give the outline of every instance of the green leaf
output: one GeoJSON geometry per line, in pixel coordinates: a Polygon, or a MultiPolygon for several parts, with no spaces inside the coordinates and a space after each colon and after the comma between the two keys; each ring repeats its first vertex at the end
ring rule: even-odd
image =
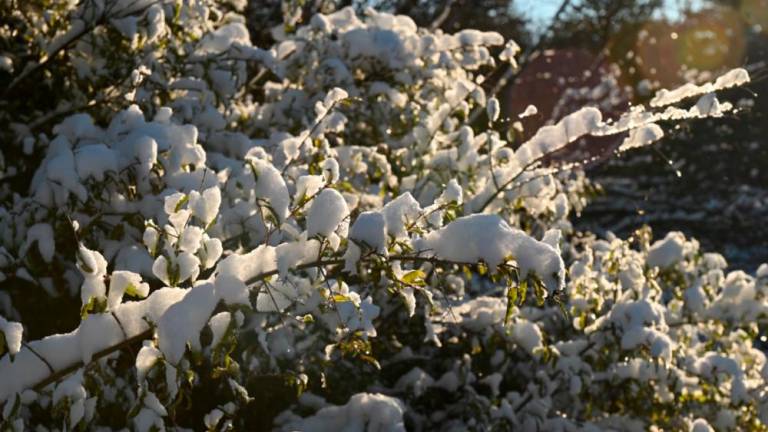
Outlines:
{"type": "Polygon", "coordinates": [[[137,287],[134,284],[130,283],[125,287],[125,294],[129,296],[134,296],[134,297],[138,295],[137,291],[137,287]]]}
{"type": "Polygon", "coordinates": [[[506,326],[508,325],[511,319],[514,306],[517,299],[518,294],[517,287],[510,285],[507,290],[507,306],[505,315],[504,324],[506,326]]]}
{"type": "Polygon", "coordinates": [[[178,212],[189,200],[189,199],[188,195],[184,195],[178,202],[175,207],[174,212],[178,212]]]}
{"type": "Polygon", "coordinates": [[[90,297],[88,303],[84,305],[81,309],[81,320],[85,320],[89,314],[96,313],[104,313],[107,309],[107,299],[102,296],[98,297],[90,297]]]}
{"type": "Polygon", "coordinates": [[[334,301],[334,302],[339,303],[351,302],[351,300],[348,296],[340,294],[336,294],[332,297],[334,301]]]}
{"type": "Polygon", "coordinates": [[[424,280],[426,275],[423,271],[419,270],[412,270],[404,275],[401,279],[404,283],[419,286],[425,286],[426,284],[424,280]]]}
{"type": "Polygon", "coordinates": [[[543,306],[545,302],[547,293],[545,288],[541,280],[537,277],[534,274],[531,278],[533,283],[534,291],[537,301],[537,306],[543,306]]]}
{"type": "Polygon", "coordinates": [[[526,299],[528,288],[528,279],[526,278],[519,283],[518,288],[519,300],[518,305],[523,305],[526,299]]]}

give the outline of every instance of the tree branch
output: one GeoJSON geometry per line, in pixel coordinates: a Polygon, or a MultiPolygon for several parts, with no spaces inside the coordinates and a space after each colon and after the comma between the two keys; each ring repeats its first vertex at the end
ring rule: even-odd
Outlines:
{"type": "MultiPolygon", "coordinates": [[[[57,371],[43,358],[41,358],[52,372],[42,380],[29,386],[36,391],[41,391],[47,386],[58,381],[81,368],[85,367],[100,359],[146,339],[153,337],[155,328],[150,328],[135,335],[128,337],[113,345],[104,348],[96,352],[88,363],[78,361],[57,371]]],[[[398,254],[387,257],[380,255],[372,255],[360,260],[364,262],[371,262],[375,260],[411,262],[415,264],[422,264],[427,263],[435,265],[449,266],[458,265],[464,266],[478,264],[474,262],[461,262],[442,259],[436,256],[421,255],[426,251],[420,251],[413,255],[398,254]]],[[[320,259],[316,261],[299,265],[291,270],[298,271],[329,266],[341,265],[345,263],[344,258],[331,258],[329,259],[320,259]]],[[[266,280],[271,277],[279,274],[279,270],[275,269],[260,274],[246,280],[245,284],[250,286],[266,280]]],[[[506,263],[502,265],[514,268],[515,266],[506,263]]],[[[25,349],[32,350],[25,344],[25,349]]]]}

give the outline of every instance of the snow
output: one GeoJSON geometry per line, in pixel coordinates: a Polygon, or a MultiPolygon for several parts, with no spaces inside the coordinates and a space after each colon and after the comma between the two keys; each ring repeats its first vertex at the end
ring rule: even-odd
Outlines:
{"type": "Polygon", "coordinates": [[[189,195],[188,207],[192,211],[192,215],[198,218],[206,226],[212,222],[219,212],[219,207],[221,203],[221,191],[219,187],[214,187],[204,190],[202,194],[196,191],[191,191],[189,195]]]}
{"type": "Polygon", "coordinates": [[[149,342],[145,342],[136,357],[135,364],[137,375],[137,380],[139,383],[143,383],[147,374],[151,369],[162,357],[162,352],[150,343],[149,342]]]}
{"type": "Polygon", "coordinates": [[[475,214],[457,219],[437,231],[433,231],[415,245],[419,251],[433,254],[440,258],[461,263],[474,263],[483,260],[492,270],[504,262],[509,256],[516,261],[521,278],[525,278],[530,273],[534,273],[540,277],[550,293],[560,289],[564,284],[564,264],[562,259],[553,247],[530,237],[522,231],[511,228],[497,215],[475,214]]]}
{"type": "MultiPolygon", "coordinates": [[[[261,274],[277,270],[277,261],[275,248],[270,246],[262,245],[246,254],[239,254],[233,253],[228,256],[218,264],[216,272],[217,278],[222,277],[233,277],[244,282],[261,274]]],[[[224,300],[229,302],[225,295],[224,300]]]]}
{"type": "Polygon", "coordinates": [[[9,57],[4,55],[0,55],[0,70],[10,73],[13,73],[14,70],[13,63],[12,59],[9,57]]]}
{"type": "Polygon", "coordinates": [[[386,231],[386,222],[383,215],[379,212],[370,211],[361,213],[352,225],[349,234],[349,238],[363,243],[374,250],[378,253],[384,253],[386,249],[387,234],[386,231]]]}
{"type": "Polygon", "coordinates": [[[499,56],[500,60],[507,62],[511,65],[513,69],[517,69],[517,63],[514,57],[519,53],[521,49],[517,43],[513,40],[508,40],[499,56]]]}
{"type": "Polygon", "coordinates": [[[115,271],[111,274],[107,303],[109,310],[115,309],[122,301],[123,295],[126,294],[143,298],[147,296],[149,292],[149,284],[143,283],[140,275],[130,271],[115,271]]]}
{"type": "Polygon", "coordinates": [[[145,394],[143,402],[145,406],[151,409],[161,416],[167,416],[167,412],[165,408],[154,393],[149,391],[145,394]]]}
{"type": "Polygon", "coordinates": [[[296,191],[294,195],[294,201],[297,202],[303,197],[309,198],[313,196],[324,186],[325,178],[319,175],[305,175],[300,177],[296,182],[296,191]]]}
{"type": "Polygon", "coordinates": [[[669,232],[664,239],[654,242],[649,249],[646,264],[651,267],[667,268],[675,264],[683,259],[685,236],[680,232],[669,232]]]}
{"type": "Polygon", "coordinates": [[[518,118],[522,119],[530,116],[535,115],[538,113],[537,107],[529,104],[522,113],[518,115],[518,118]]]}
{"type": "Polygon", "coordinates": [[[217,314],[210,318],[208,324],[212,332],[213,336],[211,343],[211,347],[216,347],[221,341],[230,324],[231,320],[231,313],[224,311],[217,314]]]}
{"type": "Polygon", "coordinates": [[[50,143],[46,157],[33,178],[31,187],[35,192],[35,197],[45,204],[52,204],[63,205],[72,192],[80,201],[86,201],[88,193],[79,180],[79,176],[76,171],[74,154],[72,152],[69,140],[61,134],[50,143]]]}
{"type": "Polygon", "coordinates": [[[199,336],[201,331],[208,321],[216,305],[217,301],[213,283],[203,283],[187,291],[186,295],[179,301],[169,307],[159,320],[157,330],[159,348],[163,353],[168,362],[172,364],[178,364],[185,352],[188,343],[193,350],[201,350],[199,336]]]}
{"type": "Polygon", "coordinates": [[[104,282],[104,278],[107,273],[107,262],[100,253],[89,249],[80,244],[77,256],[78,260],[77,264],[84,278],[81,288],[81,300],[83,305],[87,305],[91,298],[104,298],[106,293],[106,286],[104,282]]]}
{"type": "Polygon", "coordinates": [[[519,345],[530,354],[533,355],[534,351],[542,347],[543,337],[541,331],[537,325],[529,321],[522,320],[515,323],[512,328],[512,335],[516,343],[519,345]]]}
{"type": "Polygon", "coordinates": [[[152,270],[155,276],[168,286],[172,285],[176,286],[188,280],[194,280],[199,273],[200,259],[190,252],[182,252],[178,254],[174,252],[170,252],[168,257],[161,255],[156,258],[153,265],[152,270]]]}
{"type": "Polygon", "coordinates": [[[714,430],[704,418],[698,418],[692,422],[689,432],[714,432],[714,430]]]}
{"type": "Polygon", "coordinates": [[[313,237],[319,235],[327,237],[338,228],[344,219],[348,218],[349,210],[346,201],[342,195],[334,189],[327,188],[322,191],[318,195],[313,201],[307,215],[307,233],[308,237],[313,237]]]}
{"type": "Polygon", "coordinates": [[[422,369],[418,367],[415,367],[399,378],[394,387],[396,391],[404,392],[409,389],[416,397],[420,397],[428,388],[434,385],[434,379],[422,369]]]}
{"type": "Polygon", "coordinates": [[[697,85],[692,83],[688,83],[676,89],[672,90],[661,89],[656,94],[649,104],[653,107],[663,107],[683,100],[687,98],[701,95],[745,84],[750,82],[749,73],[744,69],[738,67],[727,72],[716,79],[714,83],[709,82],[702,85],[697,85]]]}
{"type": "Polygon", "coordinates": [[[623,141],[618,150],[619,152],[646,146],[661,139],[664,135],[664,133],[660,126],[654,123],[651,123],[637,128],[630,131],[628,137],[623,141]]]}
{"type": "Polygon", "coordinates": [[[278,222],[283,222],[289,213],[290,197],[286,184],[279,171],[271,164],[265,161],[258,159],[250,159],[257,180],[254,186],[254,192],[257,197],[266,199],[274,211],[278,218],[278,222]]]}
{"type": "Polygon", "coordinates": [[[201,41],[196,52],[203,55],[212,54],[217,54],[228,50],[232,45],[237,43],[248,46],[250,45],[250,39],[248,29],[241,23],[231,23],[221,27],[205,36],[201,41]]]}
{"type": "Polygon", "coordinates": [[[583,136],[600,130],[602,124],[602,114],[598,109],[591,107],[586,107],[566,116],[554,125],[540,127],[532,137],[518,148],[516,155],[519,166],[523,167],[539,159],[543,156],[557,150],[583,136]]]}
{"type": "Polygon", "coordinates": [[[339,164],[337,160],[333,158],[328,158],[323,161],[322,167],[322,171],[324,179],[327,184],[331,184],[336,183],[339,179],[339,164]]]}
{"type": "Polygon", "coordinates": [[[216,430],[216,427],[223,417],[224,413],[221,409],[216,408],[204,416],[204,423],[208,430],[216,430]]]}
{"type": "Polygon", "coordinates": [[[463,201],[463,192],[462,188],[456,180],[457,179],[451,179],[446,186],[438,201],[442,203],[452,203],[461,204],[463,201]]]}
{"type": "Polygon", "coordinates": [[[328,92],[325,97],[323,101],[323,105],[327,108],[329,108],[340,101],[349,97],[348,92],[341,88],[335,87],[328,92]]]}
{"type": "Polygon", "coordinates": [[[257,311],[262,312],[277,312],[281,313],[287,308],[296,300],[298,293],[295,285],[290,283],[286,283],[281,280],[276,283],[272,283],[260,285],[259,293],[257,297],[256,306],[257,311]]]}
{"type": "Polygon", "coordinates": [[[287,242],[278,246],[275,250],[277,261],[277,266],[280,277],[284,279],[286,277],[289,270],[299,265],[319,259],[320,242],[314,239],[307,240],[303,235],[300,239],[294,242],[287,242]]]}
{"type": "Polygon", "coordinates": [[[326,315],[329,325],[332,329],[339,326],[350,332],[355,332],[359,330],[364,338],[377,336],[376,329],[373,324],[373,320],[379,316],[381,309],[373,303],[373,299],[369,296],[362,300],[359,294],[354,291],[350,291],[346,283],[341,282],[340,287],[339,284],[332,290],[333,294],[342,296],[347,299],[343,301],[334,301],[337,313],[326,315]]]}
{"type": "Polygon", "coordinates": [[[211,268],[217,263],[223,252],[223,243],[217,238],[210,238],[207,234],[203,234],[202,247],[197,252],[199,256],[202,268],[207,269],[211,268]]]}
{"type": "Polygon", "coordinates": [[[235,305],[250,305],[248,294],[248,289],[243,280],[240,279],[227,274],[223,274],[216,277],[215,281],[217,294],[219,296],[228,304],[235,305]]]}
{"type": "Polygon", "coordinates": [[[105,173],[109,171],[114,172],[118,171],[118,166],[115,152],[103,144],[97,144],[79,147],[75,153],[75,162],[78,175],[81,180],[92,178],[98,181],[103,181],[105,178],[105,173]]]}
{"type": "Polygon", "coordinates": [[[419,204],[409,192],[405,192],[385,205],[381,211],[385,220],[388,234],[396,239],[399,239],[408,236],[406,229],[406,225],[415,221],[421,215],[422,210],[419,204]]]}
{"type": "MultiPolygon", "coordinates": [[[[107,347],[114,345],[123,340],[124,334],[130,337],[143,332],[149,328],[145,318],[152,322],[157,322],[170,306],[183,298],[187,290],[165,288],[154,292],[144,301],[123,303],[113,312],[122,325],[118,327],[117,320],[110,314],[92,314],[72,333],[50,336],[38,341],[30,342],[30,346],[47,360],[56,371],[72,365],[107,347]]],[[[17,361],[10,362],[7,356],[0,359],[0,401],[5,400],[16,392],[30,387],[40,381],[50,373],[46,364],[42,362],[28,349],[22,347],[17,356],[17,361]]]]}
{"type": "Polygon", "coordinates": [[[55,255],[55,242],[53,229],[51,225],[47,223],[39,223],[30,227],[27,232],[26,238],[20,249],[20,255],[25,255],[29,247],[36,242],[40,255],[46,263],[50,263],[55,255]]]}
{"type": "Polygon", "coordinates": [[[191,225],[187,225],[183,230],[177,240],[176,244],[180,251],[191,253],[195,253],[200,248],[204,233],[203,229],[199,227],[191,225]]]}
{"type": "Polygon", "coordinates": [[[405,405],[399,399],[381,394],[371,393],[358,393],[353,395],[345,405],[339,406],[331,406],[320,409],[315,415],[301,419],[295,420],[281,427],[285,431],[300,430],[319,432],[357,431],[406,432],[403,416],[405,412],[405,405]]]}
{"type": "Polygon", "coordinates": [[[77,424],[82,420],[85,414],[85,400],[87,396],[86,390],[83,386],[83,369],[79,369],[78,371],[72,374],[57,385],[53,393],[53,404],[54,406],[64,399],[68,399],[70,403],[69,420],[69,425],[73,430],[77,424]]]}
{"type": "Polygon", "coordinates": [[[499,102],[497,98],[491,97],[487,102],[486,108],[488,117],[490,122],[494,122],[498,120],[501,111],[499,102]]]}
{"type": "Polygon", "coordinates": [[[21,348],[23,329],[23,325],[17,322],[8,321],[0,315],[0,333],[3,334],[6,346],[11,355],[16,355],[21,348]]]}

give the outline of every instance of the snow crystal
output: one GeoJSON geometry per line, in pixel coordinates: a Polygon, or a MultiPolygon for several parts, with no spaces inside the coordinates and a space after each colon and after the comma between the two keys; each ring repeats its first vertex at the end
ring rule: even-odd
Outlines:
{"type": "Polygon", "coordinates": [[[511,228],[497,215],[475,214],[457,219],[439,230],[430,233],[416,245],[418,249],[426,252],[430,251],[440,258],[458,262],[471,263],[482,260],[493,269],[504,262],[510,256],[516,261],[521,277],[525,278],[531,272],[536,273],[542,280],[550,293],[562,287],[564,283],[564,264],[562,259],[553,247],[530,237],[522,231],[511,228]]]}
{"type": "Polygon", "coordinates": [[[340,225],[349,214],[349,210],[345,199],[337,190],[328,188],[324,190],[314,199],[307,215],[307,233],[310,238],[318,234],[327,237],[340,225]]]}

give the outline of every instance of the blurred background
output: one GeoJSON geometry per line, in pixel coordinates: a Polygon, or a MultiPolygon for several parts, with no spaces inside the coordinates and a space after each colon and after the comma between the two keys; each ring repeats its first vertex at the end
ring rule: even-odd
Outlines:
{"type": "Polygon", "coordinates": [[[673,229],[698,238],[705,250],[721,252],[733,267],[753,273],[759,264],[768,261],[768,155],[768,102],[765,97],[768,72],[768,0],[394,0],[344,1],[324,0],[250,1],[249,22],[255,42],[261,46],[270,46],[276,21],[292,27],[306,22],[314,12],[329,12],[349,5],[359,9],[369,7],[409,15],[421,26],[453,32],[466,28],[497,31],[522,46],[518,70],[501,68],[484,84],[487,90],[497,90],[511,139],[519,144],[542,125],[552,122],[584,105],[598,105],[607,116],[616,116],[633,104],[646,103],[658,88],[673,88],[685,82],[703,83],[734,67],[744,67],[752,74],[752,85],[731,91],[725,96],[742,109],[726,118],[692,121],[666,130],[667,136],[655,146],[615,156],[614,151],[622,138],[585,140],[569,147],[563,158],[595,158],[587,167],[587,175],[600,186],[592,202],[580,216],[572,218],[577,229],[605,234],[608,230],[624,237],[644,224],[650,225],[658,237],[673,229]],[[538,113],[515,122],[530,103],[536,106],[538,113]]]}

